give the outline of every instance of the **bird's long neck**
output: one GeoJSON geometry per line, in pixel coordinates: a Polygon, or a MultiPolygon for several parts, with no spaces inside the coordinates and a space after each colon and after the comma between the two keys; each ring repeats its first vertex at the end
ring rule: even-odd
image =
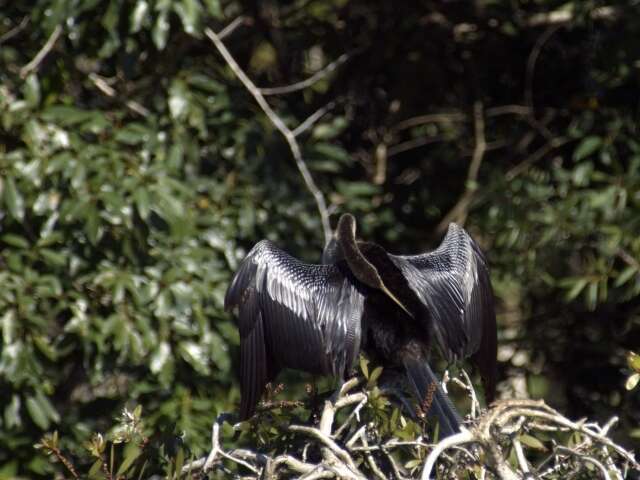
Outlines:
{"type": "Polygon", "coordinates": [[[345,214],[339,220],[336,234],[337,242],[340,248],[341,252],[351,271],[357,279],[366,285],[373,288],[378,288],[382,282],[375,267],[369,262],[360,250],[357,243],[355,233],[355,220],[353,216],[349,214],[345,214]]]}
{"type": "Polygon", "coordinates": [[[380,290],[405,311],[410,316],[414,316],[407,308],[387,287],[383,281],[377,269],[367,258],[360,249],[355,236],[355,218],[349,214],[344,214],[339,221],[336,237],[345,259],[352,273],[359,281],[372,288],[380,290]]]}

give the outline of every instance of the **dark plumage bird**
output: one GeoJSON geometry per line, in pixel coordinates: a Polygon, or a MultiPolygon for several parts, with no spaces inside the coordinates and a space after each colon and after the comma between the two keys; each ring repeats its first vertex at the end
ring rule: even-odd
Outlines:
{"type": "Polygon", "coordinates": [[[442,435],[450,435],[460,430],[461,418],[442,389],[428,362],[434,340],[449,363],[471,356],[482,377],[487,401],[494,399],[496,380],[496,326],[492,291],[486,261],[480,249],[462,227],[452,223],[440,246],[434,251],[412,256],[398,256],[390,254],[377,244],[356,241],[354,216],[346,214],[340,218],[335,236],[323,251],[323,265],[304,264],[265,239],[255,245],[242,262],[226,294],[225,309],[239,306],[241,406],[240,417],[245,420],[252,415],[267,383],[273,380],[280,370],[287,367],[313,373],[345,378],[361,349],[384,365],[404,367],[421,408],[439,419],[442,435]]]}

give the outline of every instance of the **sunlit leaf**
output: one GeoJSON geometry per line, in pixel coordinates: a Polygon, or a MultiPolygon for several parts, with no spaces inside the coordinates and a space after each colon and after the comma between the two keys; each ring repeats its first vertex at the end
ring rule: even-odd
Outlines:
{"type": "Polygon", "coordinates": [[[10,176],[5,179],[3,191],[4,202],[13,218],[19,221],[23,221],[25,212],[24,205],[24,201],[22,195],[17,188],[13,177],[10,176]]]}
{"type": "Polygon", "coordinates": [[[625,388],[628,390],[633,390],[637,385],[640,380],[640,373],[635,373],[628,377],[628,378],[625,384],[625,388]]]}
{"type": "Polygon", "coordinates": [[[630,351],[631,352],[628,352],[626,357],[629,368],[633,370],[638,373],[640,373],[640,355],[634,352],[630,351]]]}
{"type": "Polygon", "coordinates": [[[574,151],[574,159],[578,161],[592,154],[601,147],[602,143],[602,139],[597,136],[588,136],[583,139],[578,145],[574,151]]]}

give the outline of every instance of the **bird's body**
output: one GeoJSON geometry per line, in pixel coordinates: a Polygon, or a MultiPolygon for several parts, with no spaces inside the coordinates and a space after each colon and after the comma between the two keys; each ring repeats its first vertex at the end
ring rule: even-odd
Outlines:
{"type": "Polygon", "coordinates": [[[496,377],[496,329],[492,295],[485,259],[477,246],[463,229],[452,223],[443,242],[435,251],[416,256],[394,256],[372,242],[355,242],[355,219],[345,214],[339,221],[336,237],[325,249],[322,265],[305,264],[284,252],[268,241],[259,242],[242,262],[225,296],[225,308],[239,307],[239,325],[241,341],[241,417],[245,419],[251,416],[266,384],[284,367],[345,378],[361,349],[384,365],[404,367],[422,406],[436,414],[446,435],[459,429],[460,418],[441,389],[427,362],[434,339],[448,361],[455,361],[473,354],[483,379],[487,399],[493,399],[496,377]]]}

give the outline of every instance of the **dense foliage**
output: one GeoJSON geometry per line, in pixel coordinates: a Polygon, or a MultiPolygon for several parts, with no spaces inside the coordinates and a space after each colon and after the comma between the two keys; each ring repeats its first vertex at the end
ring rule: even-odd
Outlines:
{"type": "Polygon", "coordinates": [[[640,49],[640,6],[633,0],[608,4],[594,0],[491,0],[472,2],[368,2],[360,0],[257,2],[205,0],[38,0],[34,2],[0,2],[0,331],[0,477],[50,475],[52,465],[32,448],[45,432],[58,431],[61,445],[70,455],[80,454],[93,432],[107,432],[125,405],[144,405],[145,423],[153,431],[179,434],[194,454],[208,448],[210,426],[217,413],[237,409],[238,393],[234,370],[238,339],[232,318],[221,307],[226,285],[239,259],[256,240],[267,237],[307,261],[317,261],[324,240],[315,203],[295,167],[287,145],[203,33],[205,26],[218,31],[242,14],[246,20],[223,40],[258,86],[279,86],[303,80],[346,53],[348,60],[304,90],[266,98],[291,128],[332,101],[330,112],[299,138],[306,162],[334,212],[352,211],[359,218],[363,235],[401,253],[433,247],[448,220],[462,221],[488,253],[498,304],[503,395],[543,397],[572,417],[621,415],[623,443],[633,444],[640,415],[637,391],[626,392],[626,354],[640,345],[640,145],[637,128],[640,49]]]}

